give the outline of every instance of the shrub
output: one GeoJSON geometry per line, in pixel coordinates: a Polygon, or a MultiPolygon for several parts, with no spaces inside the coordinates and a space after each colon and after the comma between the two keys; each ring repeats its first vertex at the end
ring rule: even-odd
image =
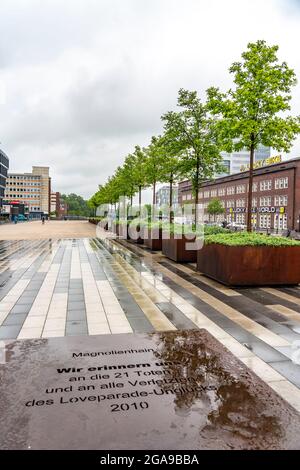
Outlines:
{"type": "Polygon", "coordinates": [[[217,244],[229,246],[266,246],[275,247],[296,246],[300,247],[300,242],[286,238],[282,237],[269,236],[255,233],[241,232],[235,233],[222,233],[209,235],[205,237],[205,244],[217,244]]]}

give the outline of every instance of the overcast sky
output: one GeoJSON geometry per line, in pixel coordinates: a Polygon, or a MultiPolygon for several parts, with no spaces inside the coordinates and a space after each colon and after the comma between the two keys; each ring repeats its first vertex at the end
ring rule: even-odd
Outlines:
{"type": "MultiPolygon", "coordinates": [[[[300,78],[299,44],[300,40],[300,0],[0,0],[0,136],[1,148],[9,155],[11,171],[31,171],[32,164],[50,166],[54,189],[63,192],[75,192],[89,198],[137,144],[148,145],[150,137],[162,131],[160,114],[175,107],[178,89],[182,87],[196,90],[202,95],[211,84],[227,89],[232,84],[228,69],[232,62],[239,59],[248,42],[263,39],[280,46],[280,59],[287,61],[300,78]]],[[[300,114],[300,84],[294,89],[292,108],[293,114],[300,114]]],[[[300,156],[300,138],[291,152],[292,157],[300,156]]]]}

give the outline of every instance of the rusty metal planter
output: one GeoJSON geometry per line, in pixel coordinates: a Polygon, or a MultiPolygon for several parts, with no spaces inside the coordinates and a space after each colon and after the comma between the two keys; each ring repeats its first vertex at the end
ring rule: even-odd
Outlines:
{"type": "Polygon", "coordinates": [[[153,251],[161,251],[162,249],[162,229],[154,229],[153,231],[149,230],[148,235],[144,240],[144,244],[153,251]]]}
{"type": "Polygon", "coordinates": [[[170,235],[170,238],[166,239],[163,238],[162,243],[162,253],[168,258],[176,262],[181,263],[191,263],[197,261],[197,250],[188,250],[186,245],[192,243],[196,240],[187,239],[183,235],[181,239],[174,238],[174,235],[170,235]]]}
{"type": "Polygon", "coordinates": [[[217,244],[208,244],[198,251],[197,260],[197,268],[201,273],[226,285],[233,286],[251,286],[274,285],[296,285],[300,283],[300,247],[292,247],[248,246],[244,247],[240,246],[229,246],[217,244]]]}

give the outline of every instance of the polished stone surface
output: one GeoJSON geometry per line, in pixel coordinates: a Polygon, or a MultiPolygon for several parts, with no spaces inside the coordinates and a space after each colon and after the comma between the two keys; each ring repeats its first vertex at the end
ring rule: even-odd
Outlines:
{"type": "MultiPolygon", "coordinates": [[[[230,289],[197,273],[194,264],[183,265],[174,263],[159,253],[153,253],[147,248],[120,240],[76,238],[61,240],[57,232],[54,239],[7,241],[0,240],[0,340],[52,338],[71,336],[104,335],[131,333],[146,333],[184,329],[205,328],[237,357],[243,361],[249,359],[250,368],[259,372],[259,376],[300,412],[300,291],[299,287],[263,289],[252,288],[230,289]],[[258,361],[263,361],[264,367],[256,367],[258,361]]],[[[18,224],[18,230],[22,233],[22,226],[18,224]]]]}
{"type": "Polygon", "coordinates": [[[229,449],[300,449],[300,415],[205,330],[184,331],[155,333],[146,335],[88,336],[6,342],[1,350],[0,381],[0,449],[229,449]]]}

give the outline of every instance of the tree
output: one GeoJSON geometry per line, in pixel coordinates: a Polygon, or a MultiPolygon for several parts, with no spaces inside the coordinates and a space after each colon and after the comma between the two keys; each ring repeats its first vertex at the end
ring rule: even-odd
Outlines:
{"type": "Polygon", "coordinates": [[[211,179],[216,173],[220,171],[222,159],[215,129],[215,122],[210,114],[206,104],[202,104],[195,91],[191,92],[180,88],[178,99],[178,105],[182,110],[178,112],[169,112],[162,116],[164,123],[164,128],[168,135],[174,142],[174,147],[176,148],[181,161],[181,170],[183,175],[191,179],[195,196],[195,225],[197,225],[198,219],[199,187],[201,183],[206,180],[211,179]]]}
{"type": "Polygon", "coordinates": [[[130,205],[132,208],[133,198],[138,189],[136,184],[134,171],[135,167],[135,158],[133,155],[129,154],[126,158],[124,163],[123,170],[123,177],[125,178],[127,186],[126,195],[130,200],[130,205]]]}
{"type": "Polygon", "coordinates": [[[283,116],[282,113],[290,110],[291,88],[296,85],[296,77],[294,71],[287,66],[286,62],[279,64],[277,56],[278,46],[268,46],[265,41],[260,40],[255,43],[249,43],[246,51],[242,55],[242,61],[233,63],[229,70],[234,76],[235,87],[224,94],[220,92],[218,88],[212,88],[208,89],[209,107],[214,114],[219,117],[218,127],[223,143],[223,149],[229,152],[247,149],[250,154],[249,185],[247,221],[247,230],[252,231],[251,215],[252,211],[253,176],[254,157],[255,151],[260,144],[274,148],[279,151],[289,151],[296,136],[300,131],[300,117],[283,116]]]}
{"type": "Polygon", "coordinates": [[[141,146],[136,146],[133,155],[134,159],[133,172],[133,177],[135,185],[138,189],[139,195],[139,212],[141,215],[142,207],[142,190],[147,186],[146,179],[146,170],[145,166],[146,160],[146,155],[145,150],[140,147],[141,146]]]}
{"type": "Polygon", "coordinates": [[[164,158],[162,172],[162,182],[169,182],[169,221],[171,225],[174,220],[174,212],[172,211],[173,201],[173,185],[178,179],[181,174],[180,157],[179,159],[180,152],[176,144],[166,131],[162,138],[162,144],[164,148],[164,158]]]}
{"type": "Polygon", "coordinates": [[[214,198],[216,199],[211,200],[209,204],[208,203],[207,211],[209,215],[215,216],[224,214],[224,209],[221,202],[218,198],[214,198]]]}
{"type": "Polygon", "coordinates": [[[68,205],[68,214],[70,215],[88,217],[91,215],[93,215],[87,201],[85,200],[79,195],[72,193],[68,195],[62,195],[61,197],[64,202],[68,205]]]}
{"type": "Polygon", "coordinates": [[[152,189],[153,193],[152,200],[153,198],[152,204],[153,208],[151,212],[153,220],[155,217],[156,195],[156,184],[162,180],[163,176],[164,153],[164,149],[162,143],[161,137],[152,137],[151,143],[145,151],[147,157],[145,161],[145,173],[146,181],[145,179],[147,185],[152,185],[152,189]]]}

